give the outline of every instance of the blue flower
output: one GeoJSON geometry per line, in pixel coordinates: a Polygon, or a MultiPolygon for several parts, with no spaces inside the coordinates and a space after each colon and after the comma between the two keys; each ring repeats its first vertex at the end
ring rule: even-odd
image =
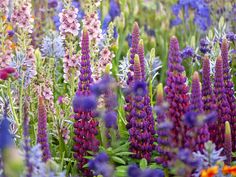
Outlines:
{"type": "Polygon", "coordinates": [[[132,44],[132,35],[130,34],[128,34],[126,38],[126,42],[127,41],[130,48],[131,48],[132,44]]]}
{"type": "Polygon", "coordinates": [[[177,26],[182,23],[182,20],[178,17],[174,18],[176,19],[171,20],[170,25],[170,27],[177,26]]]}
{"type": "Polygon", "coordinates": [[[192,152],[188,149],[180,149],[177,155],[178,159],[185,163],[186,164],[190,166],[195,168],[199,166],[200,162],[198,159],[193,156],[192,152]]]}
{"type": "Polygon", "coordinates": [[[196,112],[190,111],[186,113],[184,117],[184,120],[185,124],[189,126],[190,127],[194,127],[198,125],[198,121],[197,118],[198,114],[196,112]]]}
{"type": "Polygon", "coordinates": [[[115,127],[113,128],[117,127],[117,115],[115,111],[108,111],[110,112],[106,112],[104,115],[104,120],[106,128],[108,128],[115,127]]]}
{"type": "Polygon", "coordinates": [[[172,7],[172,11],[175,16],[179,16],[178,15],[181,9],[181,5],[179,4],[174,4],[172,7]]]}
{"type": "Polygon", "coordinates": [[[134,165],[130,165],[127,172],[128,176],[129,177],[139,177],[141,174],[142,173],[141,168],[140,170],[136,164],[134,165]]]}
{"type": "Polygon", "coordinates": [[[112,20],[116,19],[114,18],[120,15],[120,13],[121,13],[119,4],[117,2],[119,1],[114,0],[110,0],[110,6],[109,15],[111,16],[112,20]]]}
{"type": "Polygon", "coordinates": [[[10,147],[14,144],[13,142],[13,138],[11,134],[9,129],[10,125],[10,121],[7,119],[6,115],[5,115],[2,120],[0,126],[0,150],[2,150],[6,148],[10,147]]]}
{"type": "Polygon", "coordinates": [[[118,33],[116,25],[113,30],[114,31],[113,36],[116,40],[118,37],[118,33]]]}
{"type": "Polygon", "coordinates": [[[189,58],[194,56],[194,49],[188,46],[187,47],[183,49],[181,53],[181,57],[184,59],[189,58]]]}
{"type": "Polygon", "coordinates": [[[134,94],[137,96],[145,96],[147,92],[147,87],[146,89],[147,86],[145,82],[141,81],[137,81],[134,83],[133,90],[134,94]]]}
{"type": "Polygon", "coordinates": [[[112,20],[111,16],[108,14],[107,14],[104,19],[102,26],[102,31],[104,35],[107,31],[107,27],[108,29],[109,24],[112,20]]]}
{"type": "Polygon", "coordinates": [[[80,110],[85,111],[92,110],[96,108],[97,104],[96,97],[93,95],[88,96],[84,96],[80,95],[80,96],[76,94],[73,100],[73,108],[75,113],[78,113],[80,110]]]}
{"type": "Polygon", "coordinates": [[[100,175],[102,175],[104,177],[110,177],[112,176],[114,171],[112,166],[109,163],[109,158],[107,154],[103,152],[99,154],[93,159],[89,160],[88,165],[89,169],[93,170],[95,176],[100,175]]]}

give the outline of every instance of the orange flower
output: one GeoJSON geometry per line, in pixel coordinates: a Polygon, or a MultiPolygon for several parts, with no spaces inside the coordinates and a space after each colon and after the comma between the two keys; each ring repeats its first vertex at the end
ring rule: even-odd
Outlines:
{"type": "Polygon", "coordinates": [[[236,176],[236,166],[232,166],[232,167],[225,165],[222,170],[223,174],[230,174],[234,176],[236,176]]]}
{"type": "Polygon", "coordinates": [[[12,26],[8,24],[6,28],[6,31],[10,31],[14,29],[13,28],[12,26]]]}
{"type": "Polygon", "coordinates": [[[218,172],[218,166],[214,166],[212,167],[211,167],[205,170],[202,170],[201,175],[201,177],[214,177],[218,172]]]}

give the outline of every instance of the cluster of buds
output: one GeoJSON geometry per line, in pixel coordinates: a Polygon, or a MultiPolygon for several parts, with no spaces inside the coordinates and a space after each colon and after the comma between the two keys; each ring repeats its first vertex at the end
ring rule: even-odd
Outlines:
{"type": "Polygon", "coordinates": [[[0,69],[0,80],[7,80],[9,77],[11,75],[17,71],[13,68],[9,67],[8,68],[0,69]]]}

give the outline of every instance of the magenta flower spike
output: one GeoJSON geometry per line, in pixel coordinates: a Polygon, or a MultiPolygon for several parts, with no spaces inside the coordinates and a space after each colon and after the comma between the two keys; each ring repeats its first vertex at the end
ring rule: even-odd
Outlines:
{"type": "Polygon", "coordinates": [[[225,92],[228,102],[230,106],[231,112],[230,110],[231,117],[230,124],[232,127],[232,142],[234,142],[233,145],[233,151],[236,150],[236,129],[236,105],[234,93],[234,85],[231,79],[230,66],[229,67],[228,50],[229,47],[227,39],[223,39],[221,46],[221,54],[223,62],[223,75],[225,88],[225,92]]]}
{"type": "Polygon", "coordinates": [[[186,76],[184,76],[183,71],[184,73],[184,68],[181,64],[182,60],[180,56],[179,45],[178,41],[176,37],[172,37],[170,40],[169,54],[168,59],[168,63],[167,78],[166,85],[164,89],[164,90],[166,94],[166,99],[169,104],[168,116],[171,120],[173,123],[173,127],[172,131],[173,137],[173,141],[175,145],[183,145],[184,143],[179,139],[180,135],[179,134],[183,116],[186,112],[188,108],[189,104],[189,97],[188,92],[189,88],[186,84],[186,76]]]}
{"type": "Polygon", "coordinates": [[[43,154],[43,161],[47,162],[46,161],[51,158],[51,154],[48,141],[47,126],[47,115],[46,108],[45,106],[43,97],[40,96],[38,102],[38,128],[37,139],[37,143],[41,145],[41,147],[43,154]]]}
{"type": "Polygon", "coordinates": [[[225,124],[226,121],[230,121],[231,116],[230,115],[230,107],[226,97],[224,84],[223,75],[223,61],[221,57],[222,56],[219,56],[216,61],[215,72],[214,90],[215,98],[216,96],[217,112],[218,116],[217,127],[218,131],[216,133],[217,137],[216,138],[216,142],[215,142],[218,148],[222,148],[224,143],[225,124]]]}
{"type": "MultiPolygon", "coordinates": [[[[75,117],[74,130],[75,135],[74,138],[75,143],[74,146],[74,156],[77,161],[77,165],[78,169],[82,172],[84,176],[88,177],[93,176],[91,171],[87,168],[83,168],[84,165],[87,164],[88,160],[84,157],[88,155],[88,151],[92,151],[96,153],[98,150],[99,145],[99,141],[95,138],[98,133],[97,129],[98,123],[94,118],[96,113],[92,110],[85,110],[77,109],[76,104],[74,104],[74,112],[76,113],[75,117]]],[[[75,98],[81,96],[91,96],[91,93],[90,86],[93,81],[91,77],[90,59],[89,50],[89,38],[88,33],[86,29],[83,30],[82,39],[82,50],[81,48],[82,54],[80,64],[80,72],[78,88],[75,98]]]]}
{"type": "Polygon", "coordinates": [[[138,55],[135,55],[134,64],[134,80],[133,93],[134,93],[132,105],[131,116],[130,124],[131,126],[129,130],[130,138],[129,137],[130,145],[130,151],[134,153],[133,157],[139,159],[144,158],[148,161],[152,160],[151,159],[152,151],[154,148],[154,144],[153,146],[154,139],[152,133],[152,131],[150,131],[151,124],[149,120],[147,108],[147,106],[145,102],[146,91],[147,87],[146,83],[142,80],[142,76],[140,63],[138,55]]]}
{"type": "MultiPolygon", "coordinates": [[[[207,114],[213,111],[216,111],[216,102],[214,94],[212,88],[212,86],[210,74],[210,62],[208,57],[206,56],[204,56],[202,66],[203,64],[202,79],[202,91],[203,109],[206,114],[207,114]]],[[[208,124],[208,128],[210,135],[210,140],[213,140],[211,141],[216,142],[216,130],[217,130],[216,126],[217,126],[215,121],[214,123],[212,123],[208,124]]]]}

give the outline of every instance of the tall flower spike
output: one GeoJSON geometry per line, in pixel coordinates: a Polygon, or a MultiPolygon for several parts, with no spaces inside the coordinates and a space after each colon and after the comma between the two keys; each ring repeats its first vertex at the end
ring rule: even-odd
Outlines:
{"type": "Polygon", "coordinates": [[[129,137],[130,145],[130,151],[134,153],[133,157],[138,159],[145,158],[149,161],[151,160],[151,156],[153,148],[153,140],[152,133],[149,128],[150,128],[150,124],[149,119],[147,113],[147,108],[145,102],[146,87],[146,83],[142,81],[142,77],[140,63],[138,55],[135,55],[134,64],[134,84],[133,89],[134,94],[133,98],[130,123],[131,127],[129,130],[130,138],[129,137]]]}
{"type": "Polygon", "coordinates": [[[169,54],[168,58],[168,62],[167,79],[165,89],[164,88],[166,95],[166,99],[169,104],[169,108],[168,115],[173,123],[173,128],[172,130],[173,138],[175,145],[183,145],[183,141],[182,143],[180,139],[179,141],[179,135],[180,129],[182,122],[182,117],[186,112],[188,108],[189,104],[189,97],[188,92],[189,88],[186,84],[186,78],[183,74],[184,70],[184,68],[181,64],[182,60],[180,56],[179,45],[178,41],[176,37],[172,37],[170,40],[169,54]]]}
{"type": "MultiPolygon", "coordinates": [[[[210,62],[209,58],[205,55],[203,59],[203,64],[202,62],[203,67],[202,76],[202,95],[203,105],[203,109],[206,114],[210,113],[212,111],[216,111],[216,102],[214,94],[212,88],[212,86],[210,74],[210,62]]],[[[208,124],[208,127],[210,135],[210,140],[212,140],[215,144],[216,140],[216,132],[217,130],[216,125],[217,127],[216,122],[215,122],[208,124]]]]}
{"type": "MultiPolygon", "coordinates": [[[[130,52],[130,65],[128,75],[127,85],[128,87],[132,87],[133,82],[134,68],[134,60],[135,54],[138,54],[138,50],[139,36],[139,27],[137,23],[135,23],[133,27],[132,38],[132,44],[130,52]]],[[[127,121],[128,122],[126,126],[128,130],[131,126],[130,123],[131,115],[130,113],[132,109],[132,95],[128,94],[125,98],[126,104],[125,109],[126,113],[126,117],[127,121]]]]}
{"type": "MultiPolygon", "coordinates": [[[[203,112],[203,106],[200,82],[199,76],[198,72],[195,71],[192,80],[192,86],[190,104],[190,111],[192,111],[198,114],[199,114],[203,112]]],[[[204,124],[199,127],[194,127],[190,129],[187,130],[189,131],[193,131],[197,132],[195,141],[191,141],[191,142],[195,142],[192,147],[194,151],[202,151],[204,148],[204,143],[208,141],[209,139],[209,135],[208,128],[207,124],[204,124]]]]}
{"type": "Polygon", "coordinates": [[[131,65],[129,69],[130,69],[130,72],[128,74],[128,78],[127,85],[131,85],[133,81],[133,77],[134,65],[133,67],[134,63],[134,60],[135,54],[138,54],[139,37],[140,36],[138,23],[135,22],[133,27],[132,38],[132,44],[130,52],[131,53],[130,56],[130,63],[131,65]]]}
{"type": "Polygon", "coordinates": [[[38,103],[38,128],[37,139],[37,143],[41,145],[41,147],[43,154],[43,161],[45,162],[49,159],[51,158],[51,153],[49,147],[47,131],[47,115],[46,108],[45,106],[43,97],[39,96],[38,103]]]}
{"type": "Polygon", "coordinates": [[[163,107],[164,100],[163,85],[162,83],[159,83],[157,87],[157,104],[159,112],[158,110],[157,113],[157,136],[158,134],[157,143],[157,151],[159,154],[157,160],[156,158],[156,162],[159,164],[161,164],[165,167],[169,166],[168,165],[168,163],[171,157],[170,146],[171,148],[170,142],[171,144],[171,137],[170,132],[172,128],[172,126],[171,122],[168,122],[167,119],[166,114],[162,107],[163,107]]]}
{"type": "Polygon", "coordinates": [[[142,75],[142,79],[145,80],[145,68],[144,53],[144,49],[143,40],[140,40],[139,42],[138,49],[138,53],[140,61],[142,75]]]}
{"type": "MultiPolygon", "coordinates": [[[[77,161],[77,166],[79,170],[84,174],[82,175],[88,177],[92,176],[92,172],[88,169],[82,167],[89,161],[84,157],[88,155],[88,151],[92,151],[96,153],[98,151],[99,141],[96,139],[98,122],[94,119],[95,115],[95,111],[88,109],[90,110],[74,109],[76,113],[75,115],[74,132],[75,136],[74,137],[75,144],[74,145],[74,156],[77,161]]],[[[79,96],[86,97],[92,96],[91,93],[90,86],[93,81],[91,77],[90,55],[88,54],[90,53],[89,48],[89,40],[88,31],[85,29],[83,30],[81,46],[82,44],[82,54],[80,64],[80,72],[78,88],[75,98],[79,96]]]]}
{"type": "Polygon", "coordinates": [[[233,151],[236,150],[236,113],[236,105],[234,93],[234,85],[231,79],[230,66],[229,67],[228,50],[229,47],[227,39],[223,39],[221,47],[221,54],[223,62],[223,74],[225,89],[226,96],[231,110],[231,118],[230,123],[232,127],[232,133],[233,151]]]}
{"type": "Polygon", "coordinates": [[[214,91],[214,92],[216,99],[217,109],[218,119],[217,124],[217,128],[219,131],[220,132],[216,132],[218,136],[216,138],[216,142],[217,148],[222,148],[224,143],[225,122],[228,121],[230,121],[230,109],[225,92],[224,82],[223,77],[223,61],[221,57],[222,56],[219,56],[216,61],[215,72],[214,91]]]}
{"type": "Polygon", "coordinates": [[[227,120],[225,123],[225,130],[224,145],[224,153],[226,157],[225,163],[226,165],[230,165],[232,160],[232,142],[231,131],[230,124],[227,120]]]}

